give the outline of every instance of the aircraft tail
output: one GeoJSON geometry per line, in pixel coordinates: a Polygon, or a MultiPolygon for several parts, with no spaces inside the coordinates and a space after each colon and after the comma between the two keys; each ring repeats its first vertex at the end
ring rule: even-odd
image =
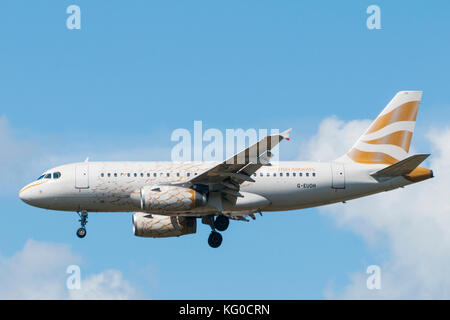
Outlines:
{"type": "Polygon", "coordinates": [[[406,175],[414,171],[430,154],[418,154],[409,157],[376,172],[370,175],[376,177],[384,178],[385,177],[392,177],[397,176],[406,175]]]}
{"type": "Polygon", "coordinates": [[[407,158],[414,129],[419,106],[422,95],[422,91],[399,91],[374,121],[366,131],[346,154],[337,160],[343,162],[354,162],[364,164],[384,164],[391,165],[407,158]]]}
{"type": "Polygon", "coordinates": [[[376,172],[370,175],[376,179],[390,178],[398,176],[402,176],[406,179],[412,182],[417,182],[425,180],[434,177],[432,170],[424,168],[418,167],[430,154],[418,154],[409,157],[376,172]]]}

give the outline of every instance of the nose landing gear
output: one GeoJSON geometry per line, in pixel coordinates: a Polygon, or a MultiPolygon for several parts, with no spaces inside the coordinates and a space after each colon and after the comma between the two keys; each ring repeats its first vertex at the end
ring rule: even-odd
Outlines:
{"type": "Polygon", "coordinates": [[[88,213],[86,210],[82,210],[81,213],[79,211],[78,214],[80,217],[80,218],[79,222],[81,223],[81,227],[78,229],[76,233],[79,238],[83,238],[85,237],[87,232],[85,227],[87,223],[88,213]]]}

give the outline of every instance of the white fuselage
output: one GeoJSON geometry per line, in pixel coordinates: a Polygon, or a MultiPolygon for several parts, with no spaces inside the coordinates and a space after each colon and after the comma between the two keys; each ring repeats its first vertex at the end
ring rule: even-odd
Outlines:
{"type": "MultiPolygon", "coordinates": [[[[60,166],[44,172],[47,176],[29,184],[20,191],[20,198],[27,203],[42,208],[62,211],[115,212],[133,212],[142,210],[136,197],[143,186],[180,184],[215,166],[215,162],[82,162],[60,166]],[[59,177],[53,174],[60,173],[59,177]]],[[[313,207],[343,201],[397,188],[413,183],[401,176],[379,181],[373,178],[370,174],[385,167],[385,165],[342,164],[333,162],[278,162],[268,166],[264,166],[251,176],[256,182],[245,182],[239,187],[243,197],[239,197],[235,204],[224,202],[223,212],[243,215],[257,211],[281,211],[313,207]]],[[[164,213],[170,215],[199,216],[216,213],[217,209],[209,206],[181,212],[164,213]]]]}

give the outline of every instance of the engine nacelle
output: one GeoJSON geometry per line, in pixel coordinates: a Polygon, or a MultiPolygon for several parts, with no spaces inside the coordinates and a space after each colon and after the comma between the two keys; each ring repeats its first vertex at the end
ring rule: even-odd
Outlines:
{"type": "Polygon", "coordinates": [[[166,186],[147,186],[142,188],[140,192],[140,202],[141,210],[145,212],[174,212],[185,211],[204,206],[207,204],[206,196],[192,189],[175,186],[166,186]]]}
{"type": "Polygon", "coordinates": [[[166,237],[172,237],[196,233],[196,218],[192,217],[163,216],[159,215],[150,215],[152,214],[138,212],[134,214],[132,218],[133,224],[133,231],[134,235],[142,237],[151,237],[155,238],[166,237]]]}

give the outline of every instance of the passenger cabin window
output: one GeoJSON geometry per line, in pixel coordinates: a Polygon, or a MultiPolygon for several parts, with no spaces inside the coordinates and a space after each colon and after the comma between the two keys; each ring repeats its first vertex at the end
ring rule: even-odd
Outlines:
{"type": "Polygon", "coordinates": [[[312,176],[315,177],[316,175],[316,173],[312,173],[312,176]]]}
{"type": "Polygon", "coordinates": [[[144,174],[142,173],[139,174],[141,175],[139,176],[144,177],[144,174]]]}
{"type": "Polygon", "coordinates": [[[109,173],[106,175],[109,177],[112,175],[109,173]]]}
{"type": "Polygon", "coordinates": [[[101,173],[101,177],[104,177],[104,173],[101,173]]]}
{"type": "Polygon", "coordinates": [[[286,176],[287,177],[289,177],[289,173],[287,171],[286,176]]]}
{"type": "Polygon", "coordinates": [[[117,173],[114,173],[114,177],[117,177],[117,173]]]}
{"type": "Polygon", "coordinates": [[[53,175],[53,179],[57,179],[61,177],[61,173],[59,172],[54,172],[53,175]]]}
{"type": "Polygon", "coordinates": [[[306,173],[306,176],[309,177],[309,173],[306,173]]]}
{"type": "Polygon", "coordinates": [[[303,174],[300,172],[299,175],[301,178],[303,174]]]}
{"type": "Polygon", "coordinates": [[[157,173],[154,173],[153,176],[156,177],[157,177],[157,173]]]}
{"type": "Polygon", "coordinates": [[[150,177],[150,173],[147,173],[147,177],[150,177]]]}
{"type": "Polygon", "coordinates": [[[296,175],[295,171],[294,173],[293,171],[292,176],[295,177],[296,175]]]}
{"type": "Polygon", "coordinates": [[[187,177],[190,177],[190,172],[188,172],[187,175],[187,177]]]}
{"type": "Polygon", "coordinates": [[[281,171],[279,175],[281,178],[283,175],[283,173],[281,171]]]}

